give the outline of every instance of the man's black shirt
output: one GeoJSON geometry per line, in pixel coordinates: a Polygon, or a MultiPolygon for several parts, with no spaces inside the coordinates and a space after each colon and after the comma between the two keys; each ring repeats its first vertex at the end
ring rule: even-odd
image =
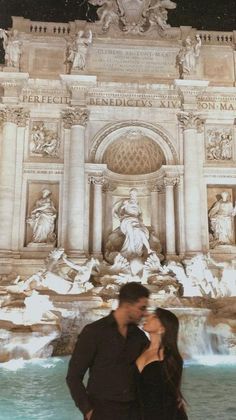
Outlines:
{"type": "Polygon", "coordinates": [[[93,408],[91,402],[93,398],[95,399],[124,402],[131,401],[136,398],[136,388],[134,379],[135,361],[148,343],[146,335],[134,324],[129,325],[126,339],[120,334],[117,323],[112,313],[110,315],[92,323],[86,326],[80,334],[70,361],[67,377],[67,383],[70,389],[71,395],[79,409],[85,414],[93,408]],[[82,382],[85,374],[89,368],[89,376],[87,390],[82,382]]]}

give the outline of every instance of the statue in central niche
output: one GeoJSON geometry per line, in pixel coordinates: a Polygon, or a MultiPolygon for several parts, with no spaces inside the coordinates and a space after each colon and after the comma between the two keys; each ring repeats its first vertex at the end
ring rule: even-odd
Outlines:
{"type": "Polygon", "coordinates": [[[149,232],[147,228],[143,223],[142,218],[142,213],[138,202],[137,195],[138,191],[134,188],[129,191],[129,198],[118,202],[119,206],[115,209],[115,213],[118,217],[120,221],[120,228],[121,232],[125,235],[125,240],[121,250],[121,254],[126,257],[142,256],[143,251],[143,247],[145,247],[149,255],[152,251],[149,244],[149,232]]]}
{"type": "Polygon", "coordinates": [[[144,225],[142,218],[142,212],[138,200],[138,191],[135,187],[129,190],[129,197],[122,199],[115,203],[113,210],[113,214],[120,220],[120,226],[118,227],[110,233],[105,244],[105,258],[109,263],[113,263],[118,254],[130,261],[138,258],[144,261],[150,254],[155,253],[162,259],[161,250],[161,246],[160,242],[152,228],[144,225]]]}

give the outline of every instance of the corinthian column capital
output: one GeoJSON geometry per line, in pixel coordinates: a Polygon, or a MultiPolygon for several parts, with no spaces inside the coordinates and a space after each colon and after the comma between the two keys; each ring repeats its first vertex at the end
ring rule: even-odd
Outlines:
{"type": "Polygon", "coordinates": [[[114,191],[116,187],[115,183],[113,183],[104,179],[103,186],[103,192],[105,193],[114,191]]]}
{"type": "Polygon", "coordinates": [[[78,125],[83,126],[85,127],[88,121],[89,115],[89,111],[87,108],[81,107],[73,107],[65,109],[62,113],[62,117],[64,125],[64,128],[69,128],[69,129],[74,125],[78,125]]]}
{"type": "Polygon", "coordinates": [[[153,183],[152,183],[149,188],[149,191],[152,192],[156,192],[158,193],[163,192],[164,188],[164,185],[162,181],[158,182],[157,181],[153,183]]]}
{"type": "Polygon", "coordinates": [[[194,129],[198,131],[199,133],[203,131],[204,123],[206,121],[197,114],[192,112],[182,112],[177,115],[179,121],[181,125],[184,130],[189,129],[194,129]]]}
{"type": "Polygon", "coordinates": [[[28,119],[29,119],[30,115],[29,111],[24,109],[23,107],[4,107],[6,108],[0,110],[0,123],[9,122],[11,122],[21,127],[25,126],[28,119]]]}
{"type": "Polygon", "coordinates": [[[25,127],[30,117],[30,113],[29,111],[22,108],[20,110],[19,108],[18,114],[18,118],[17,125],[20,127],[25,127]]]}
{"type": "Polygon", "coordinates": [[[103,176],[100,176],[92,175],[88,177],[88,181],[90,184],[103,186],[105,182],[105,180],[103,176]]]}
{"type": "Polygon", "coordinates": [[[169,177],[165,177],[164,179],[164,183],[165,187],[174,187],[177,183],[178,185],[178,178],[174,177],[170,178],[169,177]]]}

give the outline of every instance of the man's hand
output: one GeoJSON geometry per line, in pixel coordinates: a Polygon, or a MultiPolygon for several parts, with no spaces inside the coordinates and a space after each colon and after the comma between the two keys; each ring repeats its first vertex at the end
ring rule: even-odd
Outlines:
{"type": "Polygon", "coordinates": [[[93,410],[91,410],[86,414],[85,419],[86,420],[90,420],[92,418],[93,410]]]}

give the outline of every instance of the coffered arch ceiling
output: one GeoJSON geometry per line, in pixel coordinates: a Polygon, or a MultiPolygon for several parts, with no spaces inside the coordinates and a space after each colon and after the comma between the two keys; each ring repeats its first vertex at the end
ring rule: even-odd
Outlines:
{"type": "Polygon", "coordinates": [[[162,127],[149,123],[137,121],[123,122],[110,124],[105,127],[96,134],[92,141],[88,160],[92,163],[105,163],[111,171],[116,173],[133,175],[138,174],[145,174],[157,171],[163,165],[179,165],[179,159],[175,147],[175,143],[168,132],[162,127]]]}
{"type": "Polygon", "coordinates": [[[138,129],[131,129],[108,146],[103,156],[103,163],[106,163],[109,170],[116,173],[127,175],[131,175],[146,174],[157,171],[162,165],[166,163],[164,155],[159,145],[150,138],[146,136],[138,129]]]}

